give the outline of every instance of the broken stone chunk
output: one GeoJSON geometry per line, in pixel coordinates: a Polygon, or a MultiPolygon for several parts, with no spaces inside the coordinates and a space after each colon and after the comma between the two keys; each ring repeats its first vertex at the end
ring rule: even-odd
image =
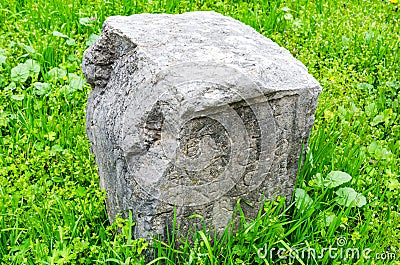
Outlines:
{"type": "Polygon", "coordinates": [[[187,234],[191,228],[200,228],[205,223],[210,230],[220,232],[227,226],[238,200],[247,201],[241,206],[246,216],[255,217],[262,201],[280,196],[291,197],[302,147],[307,142],[314,119],[314,113],[321,88],[317,81],[308,73],[306,67],[285,50],[241,22],[214,12],[191,12],[177,15],[157,14],[146,14],[110,17],[104,23],[102,35],[84,54],[83,71],[92,88],[87,105],[87,134],[96,157],[101,187],[107,191],[107,209],[109,218],[112,222],[118,213],[127,216],[131,211],[136,224],[135,236],[148,238],[152,235],[165,235],[175,218],[182,235],[187,234]],[[194,214],[200,215],[205,219],[187,218],[194,214]]]}

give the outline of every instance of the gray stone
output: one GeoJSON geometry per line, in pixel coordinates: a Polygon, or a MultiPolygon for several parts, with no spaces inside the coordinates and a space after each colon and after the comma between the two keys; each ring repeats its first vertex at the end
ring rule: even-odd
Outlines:
{"type": "Polygon", "coordinates": [[[314,119],[314,113],[321,88],[317,81],[307,73],[306,67],[291,56],[289,52],[237,20],[212,12],[192,12],[178,15],[146,14],[110,17],[104,23],[102,35],[84,54],[83,71],[92,88],[87,105],[87,132],[98,167],[101,188],[107,191],[107,211],[111,222],[119,212],[125,217],[130,210],[136,223],[135,236],[165,235],[167,229],[171,228],[175,212],[181,235],[204,223],[213,231],[222,231],[230,220],[237,201],[247,201],[253,205],[241,204],[246,215],[254,218],[263,200],[281,196],[291,197],[302,146],[306,145],[314,119]],[[204,218],[187,218],[195,214],[204,218]]]}

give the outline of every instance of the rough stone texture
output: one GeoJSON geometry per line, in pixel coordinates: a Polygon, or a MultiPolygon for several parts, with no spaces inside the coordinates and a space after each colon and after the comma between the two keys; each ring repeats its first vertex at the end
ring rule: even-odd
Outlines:
{"type": "Polygon", "coordinates": [[[167,229],[171,228],[175,209],[181,234],[185,234],[191,227],[202,225],[202,220],[197,218],[186,218],[196,213],[201,215],[210,229],[220,231],[224,229],[230,219],[237,200],[250,202],[254,205],[241,204],[248,217],[254,217],[262,200],[274,198],[278,195],[291,197],[302,144],[306,144],[312,127],[320,86],[303,65],[291,56],[289,52],[240,22],[213,12],[193,12],[179,15],[157,15],[143,14],[126,17],[110,17],[104,23],[102,35],[84,54],[83,71],[92,87],[87,106],[87,132],[98,167],[101,187],[107,191],[107,209],[111,222],[119,212],[126,216],[131,210],[136,223],[135,237],[148,237],[152,234],[165,235],[167,229]]]}

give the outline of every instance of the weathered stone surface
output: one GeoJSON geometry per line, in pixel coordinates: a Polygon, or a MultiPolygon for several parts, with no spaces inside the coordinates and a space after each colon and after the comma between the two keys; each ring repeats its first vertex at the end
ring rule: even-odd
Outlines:
{"type": "Polygon", "coordinates": [[[291,56],[289,52],[240,22],[213,12],[194,12],[178,15],[157,15],[143,14],[126,17],[109,17],[104,24],[102,35],[84,54],[83,71],[92,87],[87,106],[87,132],[98,167],[101,187],[107,191],[107,209],[111,222],[117,214],[132,211],[136,224],[135,237],[147,237],[151,234],[163,234],[172,223],[175,207],[180,230],[184,233],[199,220],[186,218],[196,213],[202,215],[206,223],[211,229],[222,230],[231,218],[233,209],[238,199],[253,203],[253,207],[243,204],[243,209],[248,216],[255,216],[260,201],[280,195],[290,198],[292,191],[302,144],[306,145],[313,122],[320,86],[303,65],[291,56]]]}

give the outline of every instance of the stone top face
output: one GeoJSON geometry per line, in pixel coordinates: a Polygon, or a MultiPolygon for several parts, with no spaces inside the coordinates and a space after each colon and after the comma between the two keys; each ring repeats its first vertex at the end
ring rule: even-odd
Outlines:
{"type": "Polygon", "coordinates": [[[150,60],[156,63],[160,69],[180,63],[191,62],[213,62],[235,67],[254,80],[264,93],[308,88],[320,86],[316,80],[308,74],[305,66],[300,62],[291,56],[289,52],[263,36],[250,27],[238,21],[215,12],[199,11],[176,15],[162,14],[143,14],[128,16],[116,16],[108,18],[104,23],[103,32],[110,31],[116,33],[133,45],[138,53],[142,53],[150,60]]]}

